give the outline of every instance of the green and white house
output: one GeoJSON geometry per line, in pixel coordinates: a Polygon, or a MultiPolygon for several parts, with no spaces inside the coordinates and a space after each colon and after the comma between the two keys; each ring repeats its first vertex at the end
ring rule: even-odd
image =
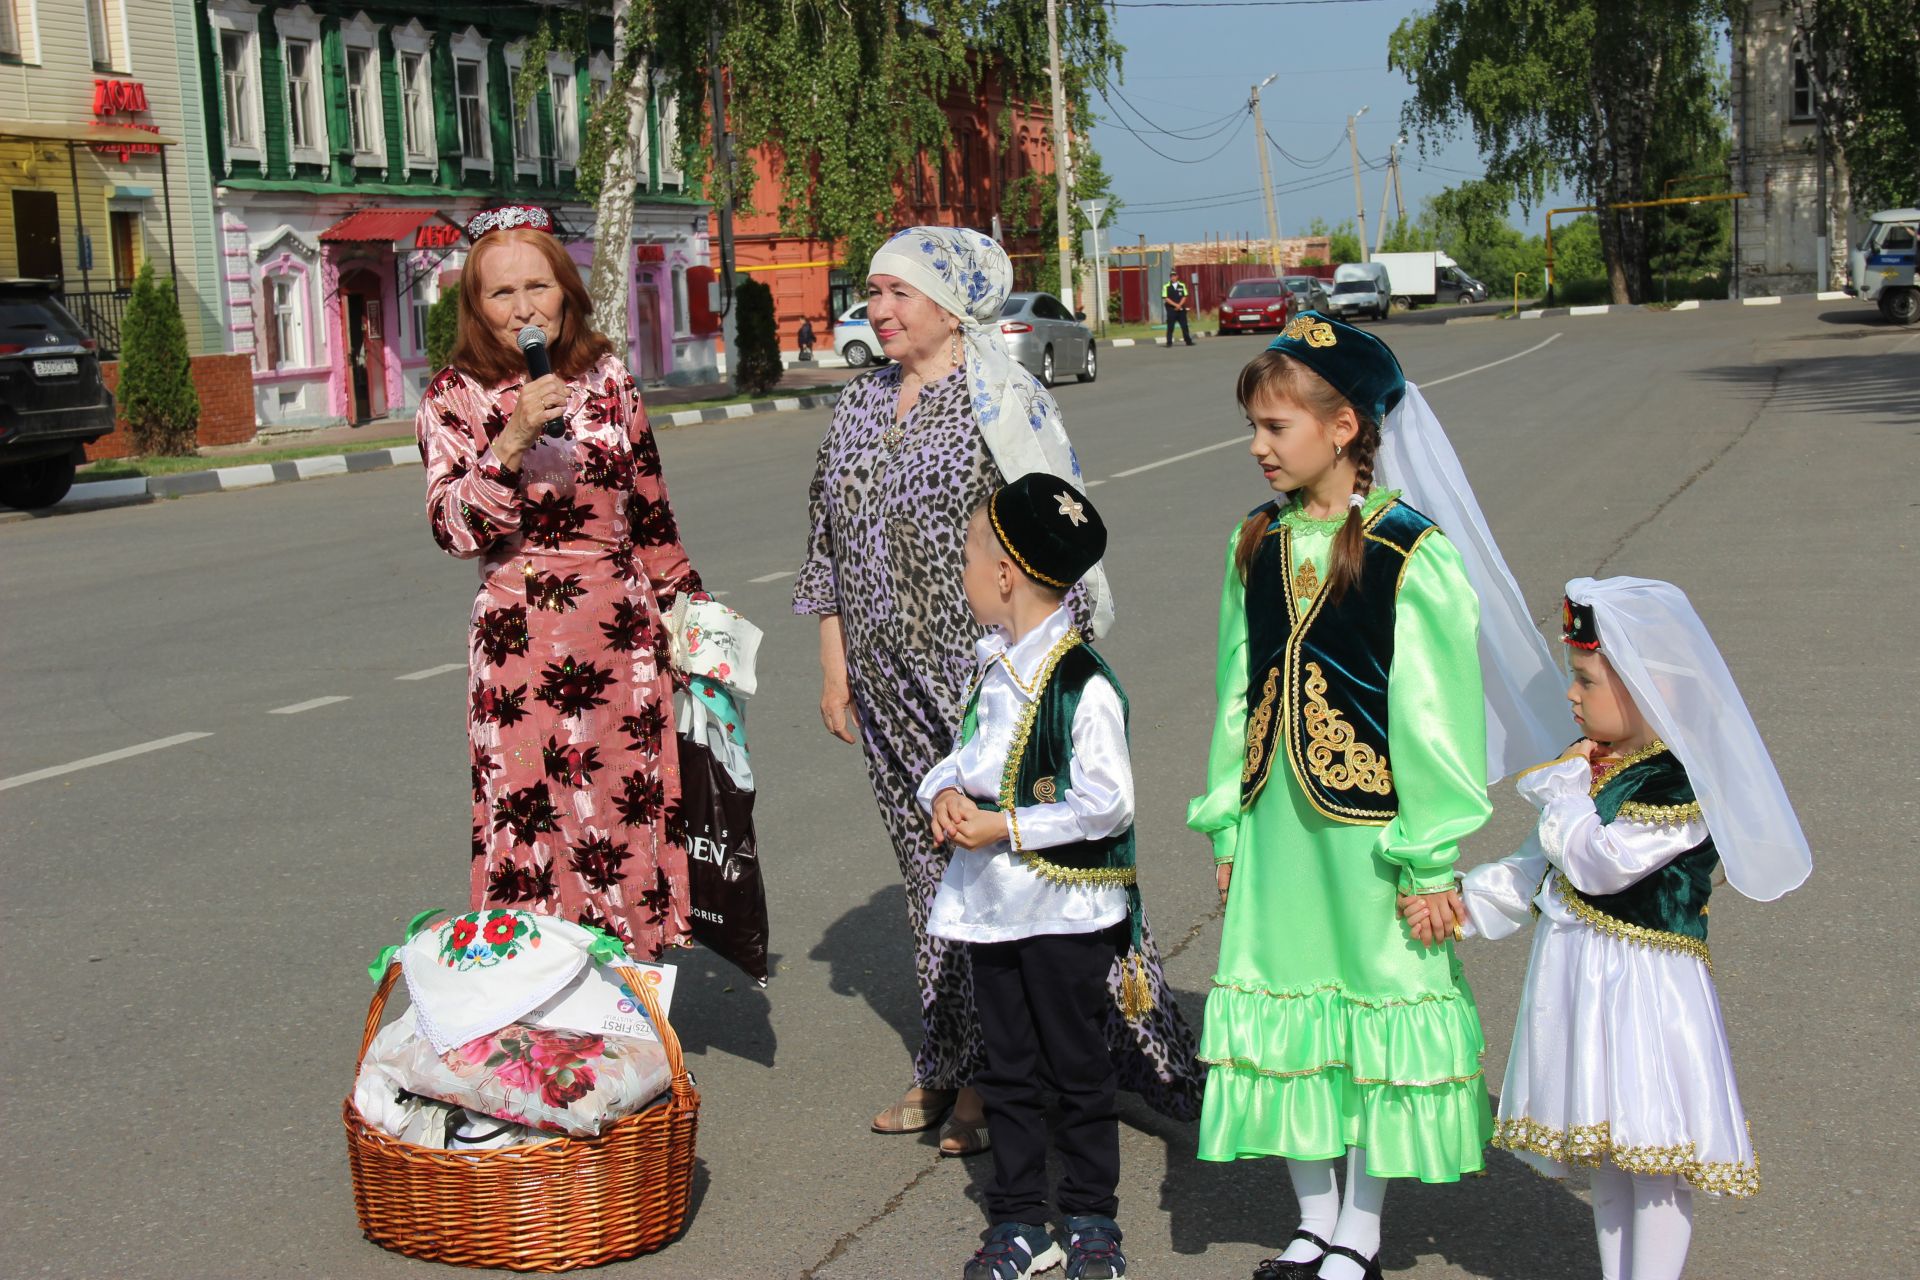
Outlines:
{"type": "MultiPolygon", "coordinates": [[[[594,100],[612,88],[611,25],[590,26],[590,49],[544,53],[540,89],[525,113],[513,111],[513,84],[551,7],[542,3],[257,4],[244,0],[199,0],[195,7],[215,216],[219,225],[229,349],[253,354],[257,416],[263,428],[370,420],[409,411],[430,377],[425,355],[426,310],[464,262],[466,243],[459,230],[476,211],[503,203],[539,204],[554,214],[570,254],[586,273],[602,232],[574,182],[583,129],[594,100]]],[[[710,256],[706,205],[688,195],[673,159],[675,120],[656,94],[631,226],[618,231],[633,245],[629,366],[642,381],[686,381],[712,375],[716,338],[701,306],[710,256]]]]}

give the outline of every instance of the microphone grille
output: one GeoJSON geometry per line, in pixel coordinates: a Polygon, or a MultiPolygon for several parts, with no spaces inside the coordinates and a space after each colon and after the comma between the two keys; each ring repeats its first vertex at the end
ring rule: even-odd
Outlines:
{"type": "Polygon", "coordinates": [[[516,342],[519,349],[525,351],[537,346],[546,346],[547,338],[543,331],[536,325],[529,325],[522,328],[517,335],[516,342]]]}

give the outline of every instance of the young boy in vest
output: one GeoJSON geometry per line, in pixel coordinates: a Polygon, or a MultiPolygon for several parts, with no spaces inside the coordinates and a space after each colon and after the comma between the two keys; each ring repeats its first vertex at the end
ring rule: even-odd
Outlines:
{"type": "MultiPolygon", "coordinates": [[[[1115,1215],[1119,1157],[1115,1067],[1104,1035],[1115,958],[1140,942],[1139,898],[1134,883],[1132,783],[1125,697],[1104,661],[1084,643],[1062,602],[1067,592],[1104,554],[1107,532],[1091,502],[1063,478],[1034,472],[998,489],[969,522],[962,579],[970,609],[989,633],[976,644],[981,668],[955,750],[933,768],[917,790],[937,838],[955,847],[930,911],[928,933],[969,944],[986,1066],[974,1082],[983,1101],[995,1171],[985,1196],[992,1225],[964,1272],[965,1280],[1020,1280],[1065,1261],[1070,1280],[1103,1280],[1126,1275],[1115,1215]],[[1062,1114],[1055,1140],[1063,1171],[1056,1199],[1064,1221],[1064,1248],[1048,1234],[1047,1128],[1042,1084],[1057,1094],[1062,1114]]],[[[1134,964],[1122,985],[1128,1016],[1140,1017],[1141,968],[1134,964]]]]}

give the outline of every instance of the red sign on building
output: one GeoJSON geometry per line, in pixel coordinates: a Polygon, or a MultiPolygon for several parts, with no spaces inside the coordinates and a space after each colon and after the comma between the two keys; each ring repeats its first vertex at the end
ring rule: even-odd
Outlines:
{"type": "Polygon", "coordinates": [[[418,228],[415,239],[415,247],[419,249],[451,248],[458,245],[464,233],[461,227],[445,223],[427,223],[418,228]]]}
{"type": "MultiPolygon", "coordinates": [[[[115,120],[110,117],[146,112],[150,110],[144,84],[134,80],[103,80],[94,81],[93,114],[103,123],[159,134],[159,128],[153,124],[130,120],[115,120]]],[[[159,145],[136,143],[97,143],[92,148],[98,154],[118,154],[121,162],[125,163],[130,155],[156,155],[160,153],[159,145]]]]}

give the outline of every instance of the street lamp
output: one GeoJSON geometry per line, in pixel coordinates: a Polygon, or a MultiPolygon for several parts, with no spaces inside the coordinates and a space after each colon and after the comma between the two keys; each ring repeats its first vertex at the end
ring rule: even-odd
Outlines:
{"type": "Polygon", "coordinates": [[[1250,104],[1253,115],[1260,164],[1259,169],[1269,233],[1268,259],[1276,275],[1280,272],[1279,227],[1271,177],[1268,145],[1261,112],[1261,90],[1277,78],[1276,71],[1251,89],[1250,104]]]}

